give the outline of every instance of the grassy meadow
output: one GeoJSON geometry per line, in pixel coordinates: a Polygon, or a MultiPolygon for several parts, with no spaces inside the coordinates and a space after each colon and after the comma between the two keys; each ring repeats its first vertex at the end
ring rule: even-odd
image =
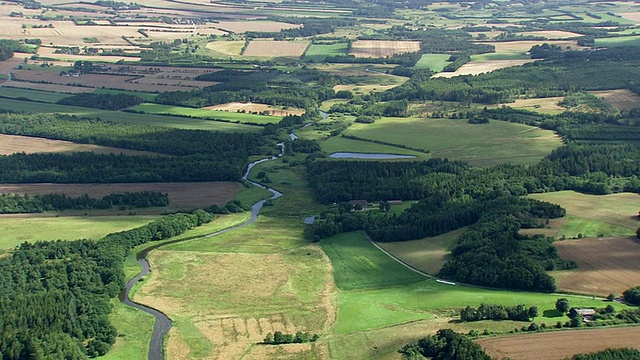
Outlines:
{"type": "Polygon", "coordinates": [[[347,51],[347,43],[339,43],[335,44],[327,45],[315,44],[311,44],[306,50],[304,57],[305,60],[322,61],[327,57],[334,56],[342,56],[346,55],[347,51]]]}
{"type": "Polygon", "coordinates": [[[16,88],[6,87],[0,87],[0,97],[3,97],[13,99],[28,99],[33,101],[50,103],[54,103],[61,99],[68,97],[71,94],[65,94],[53,92],[27,89],[16,88]]]}
{"type": "Polygon", "coordinates": [[[530,164],[535,164],[554,149],[561,145],[561,139],[552,132],[525,125],[492,120],[489,124],[469,124],[464,120],[420,118],[383,118],[378,120],[373,124],[361,124],[355,123],[342,134],[356,136],[360,138],[375,140],[429,150],[431,156],[465,161],[475,166],[489,166],[501,163],[530,164]]]}
{"type": "Polygon", "coordinates": [[[435,72],[439,72],[443,70],[445,66],[446,66],[451,62],[447,61],[451,55],[443,54],[423,54],[419,61],[415,64],[414,69],[427,69],[431,70],[435,72]]]}
{"type": "Polygon", "coordinates": [[[638,218],[638,203],[640,195],[631,193],[622,193],[607,195],[588,195],[570,191],[554,192],[528,195],[533,198],[557,204],[565,208],[568,216],[563,221],[553,222],[550,229],[551,235],[560,238],[564,237],[568,238],[577,237],[580,233],[584,237],[591,237],[602,236],[606,237],[634,235],[636,230],[640,225],[640,218],[638,218]]]}
{"type": "Polygon", "coordinates": [[[0,235],[0,254],[26,241],[32,243],[37,241],[89,239],[97,240],[111,233],[135,228],[147,224],[160,216],[146,215],[134,215],[132,216],[8,216],[0,217],[0,227],[3,231],[0,235]]]}
{"type": "Polygon", "coordinates": [[[147,103],[144,103],[139,105],[129,108],[131,110],[148,114],[174,115],[216,120],[216,119],[242,123],[244,122],[251,123],[276,123],[282,119],[282,117],[275,116],[233,112],[227,111],[203,109],[167,105],[147,103]]]}

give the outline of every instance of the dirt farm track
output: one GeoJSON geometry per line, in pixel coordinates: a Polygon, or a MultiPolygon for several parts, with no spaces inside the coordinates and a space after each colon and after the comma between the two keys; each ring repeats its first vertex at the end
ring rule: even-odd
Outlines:
{"type": "Polygon", "coordinates": [[[519,335],[501,338],[481,339],[477,341],[485,350],[488,354],[498,359],[508,357],[513,360],[560,360],[577,354],[594,352],[604,350],[608,348],[620,348],[625,347],[640,348],[640,327],[628,327],[624,328],[595,329],[570,331],[559,331],[519,335]]]}

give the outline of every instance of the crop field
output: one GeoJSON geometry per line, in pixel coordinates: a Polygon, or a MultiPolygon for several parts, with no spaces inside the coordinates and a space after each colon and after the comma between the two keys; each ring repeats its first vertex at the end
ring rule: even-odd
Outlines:
{"type": "Polygon", "coordinates": [[[243,110],[248,113],[254,112],[261,113],[264,111],[268,111],[271,116],[282,117],[290,115],[302,115],[305,110],[294,108],[272,106],[267,104],[254,103],[248,102],[250,103],[230,102],[232,103],[221,104],[202,108],[209,110],[218,110],[214,113],[227,112],[235,113],[243,110]]]}
{"type": "Polygon", "coordinates": [[[636,12],[627,12],[625,13],[621,13],[617,14],[619,15],[626,19],[630,20],[636,23],[636,24],[640,24],[640,13],[636,12]]]}
{"type": "Polygon", "coordinates": [[[150,152],[108,147],[90,144],[82,144],[59,140],[54,140],[43,138],[13,135],[0,134],[0,155],[6,155],[23,152],[26,153],[58,153],[81,152],[92,152],[100,154],[116,154],[157,156],[157,153],[150,152]]]}
{"type": "Polygon", "coordinates": [[[473,165],[488,166],[500,163],[534,164],[561,144],[559,137],[550,131],[524,125],[497,121],[492,121],[487,124],[469,124],[463,120],[419,118],[383,118],[378,120],[373,124],[354,124],[342,133],[346,135],[353,135],[361,138],[381,141],[429,150],[432,157],[439,157],[466,161],[473,165]]]}
{"type": "Polygon", "coordinates": [[[516,109],[521,109],[526,110],[533,111],[546,114],[559,114],[567,110],[567,109],[557,104],[565,98],[563,97],[548,97],[546,98],[518,99],[514,100],[516,101],[512,103],[497,104],[496,107],[507,106],[516,109]]]}
{"type": "Polygon", "coordinates": [[[540,36],[552,40],[558,39],[575,38],[582,36],[582,34],[574,33],[575,32],[561,31],[544,30],[540,31],[523,32],[522,35],[529,36],[540,36]]]}
{"type": "Polygon", "coordinates": [[[436,275],[439,271],[446,261],[450,251],[466,228],[462,228],[437,236],[416,240],[397,242],[380,242],[378,245],[393,255],[409,265],[430,275],[436,275]]]}
{"type": "Polygon", "coordinates": [[[594,91],[590,92],[599,97],[603,98],[615,106],[618,110],[622,111],[626,110],[630,110],[634,108],[640,108],[640,96],[627,89],[618,89],[614,90],[594,91]]]}
{"type": "Polygon", "coordinates": [[[0,254],[26,241],[33,243],[37,241],[88,239],[97,240],[111,233],[135,228],[146,224],[158,218],[158,216],[152,215],[110,216],[60,216],[54,215],[44,216],[40,214],[28,214],[24,215],[0,215],[0,227],[2,231],[0,235],[0,254]]]}
{"type": "Polygon", "coordinates": [[[558,253],[562,258],[573,260],[578,263],[578,269],[558,272],[561,277],[557,287],[561,290],[572,292],[606,296],[611,293],[620,295],[624,291],[640,283],[640,244],[632,237],[621,237],[617,238],[594,238],[558,241],[553,244],[558,249],[558,253]]]}
{"type": "Polygon", "coordinates": [[[211,55],[220,55],[235,56],[239,56],[242,49],[245,43],[244,41],[215,41],[207,43],[206,48],[211,55]]]}
{"type": "MultiPolygon", "coordinates": [[[[24,57],[20,56],[22,54],[16,53],[15,53],[13,58],[7,59],[9,60],[0,61],[0,74],[6,75],[9,71],[10,70],[19,65],[23,62],[24,57]]],[[[30,54],[26,55],[30,57],[30,54]]]]}
{"type": "Polygon", "coordinates": [[[241,113],[203,108],[201,109],[149,103],[145,103],[129,108],[130,110],[150,114],[186,116],[190,117],[216,120],[216,119],[235,122],[260,123],[266,124],[269,123],[276,123],[280,121],[281,117],[277,116],[253,114],[249,113],[241,113]]]}
{"type": "Polygon", "coordinates": [[[302,56],[305,50],[309,46],[309,42],[276,41],[258,41],[254,40],[249,43],[242,56],[271,57],[298,57],[302,56]]]}
{"type": "Polygon", "coordinates": [[[623,328],[595,329],[527,334],[500,338],[491,338],[476,340],[489,355],[499,358],[509,357],[510,359],[533,360],[554,360],[566,358],[578,354],[600,351],[609,348],[621,348],[626,347],[639,348],[638,339],[640,335],[640,327],[629,327],[623,328]]]}
{"type": "Polygon", "coordinates": [[[446,66],[450,63],[448,60],[451,55],[443,54],[423,54],[419,61],[415,64],[414,68],[419,69],[429,69],[436,72],[440,72],[446,66]]]}
{"type": "Polygon", "coordinates": [[[534,61],[530,59],[517,59],[513,60],[492,60],[475,62],[477,61],[472,61],[461,66],[460,68],[453,72],[440,72],[432,77],[443,77],[448,78],[463,75],[476,75],[493,71],[509,67],[520,66],[534,61]]]}
{"type": "Polygon", "coordinates": [[[315,44],[310,44],[306,51],[304,55],[304,59],[306,60],[323,61],[326,57],[335,56],[342,56],[346,55],[347,51],[347,43],[338,43],[336,44],[327,45],[315,44]]]}
{"type": "Polygon", "coordinates": [[[640,195],[631,193],[622,193],[607,195],[590,195],[582,194],[572,191],[562,191],[528,195],[532,198],[557,204],[566,209],[567,213],[566,220],[553,223],[550,231],[556,233],[550,235],[559,238],[563,237],[570,238],[578,237],[580,233],[584,237],[595,237],[599,236],[608,237],[633,235],[640,224],[637,217],[638,211],[637,205],[640,195]]]}
{"type": "Polygon", "coordinates": [[[90,117],[99,117],[103,120],[119,123],[124,123],[167,127],[172,128],[209,130],[227,132],[257,132],[262,130],[261,126],[218,121],[214,121],[206,119],[200,119],[149,114],[144,114],[116,111],[110,111],[88,108],[51,104],[39,103],[8,99],[3,99],[0,102],[0,109],[15,111],[20,111],[30,113],[59,113],[90,117]]]}
{"type": "Polygon", "coordinates": [[[576,48],[580,48],[575,40],[555,40],[551,41],[543,40],[524,40],[522,41],[516,41],[496,42],[486,43],[495,46],[496,53],[523,53],[528,51],[535,45],[540,45],[546,43],[556,45],[564,48],[569,47],[576,49],[576,48]]]}
{"type": "Polygon", "coordinates": [[[21,81],[11,81],[10,83],[5,83],[4,87],[14,89],[25,89],[50,92],[73,94],[82,93],[88,93],[93,92],[97,89],[88,87],[80,87],[69,85],[54,84],[42,83],[36,83],[21,81]]]}
{"type": "Polygon", "coordinates": [[[289,29],[298,28],[301,26],[297,24],[292,24],[280,22],[260,20],[254,21],[220,21],[214,24],[217,28],[237,33],[242,33],[250,31],[277,32],[284,29],[289,29]]]}
{"type": "Polygon", "coordinates": [[[299,222],[279,219],[264,220],[265,216],[261,216],[256,224],[217,237],[197,239],[164,247],[151,253],[149,257],[154,272],[136,291],[135,299],[164,311],[175,321],[166,345],[168,356],[192,358],[206,357],[224,359],[245,357],[259,359],[280,351],[306,358],[327,357],[326,345],[321,342],[283,347],[264,347],[257,345],[269,332],[280,331],[286,332],[307,331],[324,334],[335,319],[334,288],[330,273],[329,261],[318,245],[310,245],[303,240],[299,222]],[[287,238],[284,248],[273,246],[274,235],[287,238]],[[246,244],[248,239],[253,245],[246,244]]]}
{"type": "MultiPolygon", "coordinates": [[[[16,193],[21,194],[26,193],[30,195],[52,193],[60,193],[76,197],[88,194],[92,197],[99,198],[112,193],[154,191],[169,194],[169,209],[174,210],[188,210],[207,207],[215,204],[222,205],[234,198],[235,193],[241,189],[241,184],[232,182],[182,182],[180,183],[131,183],[109,184],[0,184],[0,193],[16,193]]],[[[167,209],[156,209],[157,213],[167,209]]],[[[138,213],[146,210],[138,209],[138,213]]]]}
{"type": "Polygon", "coordinates": [[[405,53],[416,52],[420,50],[420,41],[396,41],[374,40],[360,40],[353,42],[349,53],[358,57],[371,57],[375,58],[391,56],[405,53]]]}

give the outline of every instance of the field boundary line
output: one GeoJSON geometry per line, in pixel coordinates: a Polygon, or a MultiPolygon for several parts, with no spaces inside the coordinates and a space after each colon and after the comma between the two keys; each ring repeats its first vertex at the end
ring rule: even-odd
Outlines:
{"type": "Polygon", "coordinates": [[[387,255],[405,267],[414,272],[426,277],[426,278],[438,280],[438,278],[434,276],[428,274],[414,267],[397,257],[386,250],[380,246],[374,241],[373,241],[365,231],[365,235],[367,239],[373,245],[387,255]]]}

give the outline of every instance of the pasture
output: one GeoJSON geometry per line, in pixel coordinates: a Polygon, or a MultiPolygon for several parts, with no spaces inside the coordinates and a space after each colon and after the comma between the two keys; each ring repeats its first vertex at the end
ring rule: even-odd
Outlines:
{"type": "Polygon", "coordinates": [[[32,243],[38,241],[88,239],[97,240],[111,233],[135,228],[146,224],[158,218],[158,216],[151,215],[119,216],[59,216],[51,214],[47,216],[28,214],[24,215],[0,215],[0,227],[2,231],[0,235],[0,254],[26,241],[32,243]]]}
{"type": "Polygon", "coordinates": [[[361,138],[381,141],[429,150],[431,157],[439,157],[465,161],[475,166],[489,166],[501,163],[534,164],[561,144],[559,137],[550,131],[524,125],[492,120],[489,124],[469,124],[464,120],[420,118],[381,118],[373,124],[361,124],[355,123],[342,133],[346,135],[353,135],[361,138]]]}
{"type": "Polygon", "coordinates": [[[449,254],[451,249],[456,243],[459,238],[466,229],[465,227],[438,236],[425,238],[424,239],[399,242],[381,242],[377,244],[397,258],[409,265],[430,275],[436,275],[447,260],[449,254]]]}
{"type": "Polygon", "coordinates": [[[323,61],[326,57],[337,56],[342,56],[346,55],[347,51],[347,43],[339,43],[335,44],[326,45],[320,44],[310,44],[306,50],[304,56],[304,60],[323,61]]]}
{"type": "Polygon", "coordinates": [[[377,58],[391,56],[406,53],[416,52],[420,50],[420,41],[397,41],[375,40],[359,40],[352,43],[350,51],[350,54],[359,57],[368,57],[377,58]]]}
{"type": "Polygon", "coordinates": [[[482,346],[488,354],[497,358],[508,357],[512,359],[533,360],[553,360],[566,358],[578,354],[600,351],[609,348],[619,348],[626,347],[639,348],[638,339],[640,335],[640,327],[593,329],[570,331],[536,333],[505,337],[480,339],[475,341],[482,346]]]}
{"type": "Polygon", "coordinates": [[[93,117],[98,117],[104,120],[119,123],[123,123],[158,126],[183,129],[193,129],[219,131],[226,132],[245,132],[243,131],[256,132],[261,131],[263,127],[244,124],[183,117],[178,117],[150,114],[145,114],[117,111],[111,111],[89,108],[51,104],[40,103],[9,99],[3,99],[0,103],[0,109],[4,110],[19,111],[30,113],[60,113],[80,116],[93,117]]]}
{"type": "Polygon", "coordinates": [[[577,261],[578,269],[557,272],[558,278],[558,288],[565,291],[606,296],[611,293],[620,295],[626,290],[640,284],[640,244],[632,237],[620,237],[616,238],[594,238],[558,241],[553,244],[558,249],[558,253],[562,258],[577,261]]]}
{"type": "Polygon", "coordinates": [[[320,245],[332,262],[334,270],[334,277],[337,287],[342,291],[361,289],[381,288],[391,286],[410,284],[423,281],[425,277],[410,270],[373,246],[366,237],[364,232],[355,232],[340,234],[321,241],[320,245]]]}
{"type": "MultiPolygon", "coordinates": [[[[582,237],[595,237],[599,236],[608,237],[633,235],[640,224],[637,216],[639,195],[631,193],[622,193],[606,195],[588,195],[570,191],[554,192],[528,195],[532,198],[560,205],[567,210],[567,216],[565,220],[551,223],[550,235],[559,238],[573,238],[582,233],[582,237]]],[[[532,233],[536,232],[536,229],[526,231],[532,233]]]]}
{"type": "Polygon", "coordinates": [[[244,56],[267,57],[294,57],[298,58],[304,54],[305,49],[309,46],[309,42],[276,41],[260,41],[254,40],[249,42],[249,44],[242,55],[244,56]]]}
{"type": "Polygon", "coordinates": [[[412,155],[419,159],[425,159],[430,157],[430,155],[425,153],[388,145],[386,145],[365,141],[350,139],[338,136],[335,136],[319,142],[322,150],[330,154],[337,152],[351,152],[374,153],[396,154],[405,155],[412,155]]]}
{"type": "MultiPolygon", "coordinates": [[[[360,231],[355,233],[341,234],[321,241],[320,244],[331,260],[334,270],[334,278],[337,286],[340,290],[336,333],[342,335],[394,326],[415,321],[438,322],[444,317],[450,320],[457,315],[457,310],[468,305],[477,306],[481,303],[496,303],[506,305],[526,304],[539,306],[540,310],[553,309],[558,295],[498,290],[493,290],[457,285],[453,286],[439,283],[434,280],[430,280],[404,267],[370,243],[360,231]]],[[[602,301],[584,297],[570,297],[572,306],[601,306],[602,301]]],[[[514,328],[503,328],[500,322],[482,322],[482,326],[490,329],[497,328],[506,332],[514,328]]],[[[555,321],[542,316],[535,321],[555,321]]],[[[447,322],[446,327],[457,326],[447,322]]],[[[615,303],[614,306],[623,307],[615,303]]]]}
{"type": "Polygon", "coordinates": [[[156,156],[160,154],[150,152],[108,147],[90,144],[82,144],[59,140],[54,140],[43,138],[13,135],[0,134],[0,155],[8,155],[16,153],[59,153],[82,152],[93,152],[99,154],[112,154],[139,155],[156,156]]]}
{"type": "Polygon", "coordinates": [[[635,46],[640,45],[640,35],[636,36],[624,36],[607,38],[597,39],[595,41],[595,46],[600,47],[604,47],[627,46],[635,46]]]}
{"type": "MultiPolygon", "coordinates": [[[[34,90],[17,88],[7,87],[0,87],[0,97],[5,98],[17,99],[19,98],[28,99],[33,101],[53,103],[57,102],[57,101],[69,96],[70,95],[55,92],[34,90]]],[[[12,82],[11,84],[13,85],[16,83],[12,82]]]]}
{"type": "Polygon", "coordinates": [[[31,195],[53,193],[61,193],[70,196],[77,197],[87,194],[91,197],[98,198],[114,193],[152,191],[169,194],[169,207],[154,209],[136,209],[135,212],[154,212],[158,213],[170,210],[189,210],[208,207],[214,204],[223,205],[234,198],[235,194],[242,188],[241,184],[233,182],[181,182],[179,183],[125,183],[103,184],[0,184],[0,193],[14,193],[31,195]]]}
{"type": "Polygon", "coordinates": [[[451,55],[443,54],[423,54],[419,61],[415,64],[414,69],[427,69],[431,70],[435,72],[439,72],[443,70],[445,66],[446,66],[451,62],[447,61],[451,55]]]}
{"type": "Polygon", "coordinates": [[[253,114],[228,111],[216,110],[208,108],[201,108],[203,109],[148,103],[143,103],[129,108],[129,110],[148,114],[165,115],[172,115],[189,117],[216,120],[221,120],[242,123],[259,123],[263,124],[272,123],[276,123],[280,121],[281,117],[277,116],[253,114]]]}
{"type": "Polygon", "coordinates": [[[630,110],[636,108],[640,108],[640,96],[627,89],[617,89],[615,90],[591,91],[592,94],[597,96],[603,98],[609,102],[619,110],[621,111],[630,110]]]}

